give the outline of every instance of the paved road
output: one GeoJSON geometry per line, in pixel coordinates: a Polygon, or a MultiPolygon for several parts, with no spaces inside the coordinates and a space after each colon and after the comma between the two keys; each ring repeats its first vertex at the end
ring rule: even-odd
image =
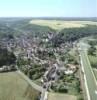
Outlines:
{"type": "Polygon", "coordinates": [[[96,90],[97,92],[97,83],[96,85],[97,82],[95,78],[94,74],[91,67],[87,54],[87,50],[83,44],[81,42],[80,45],[80,51],[79,49],[81,61],[82,67],[84,74],[84,76],[86,88],[88,100],[97,100],[97,95],[96,90]]]}
{"type": "Polygon", "coordinates": [[[23,73],[19,70],[16,72],[21,75],[23,79],[24,78],[32,87],[33,88],[41,92],[41,95],[40,100],[47,100],[47,96],[48,94],[47,90],[46,90],[42,87],[34,83],[25,75],[23,74],[25,73],[23,73]]]}
{"type": "Polygon", "coordinates": [[[48,94],[48,93],[46,89],[43,89],[40,100],[47,100],[48,96],[47,98],[48,94]]]}
{"type": "MultiPolygon", "coordinates": [[[[18,66],[17,69],[18,70],[17,73],[21,75],[32,87],[33,88],[41,92],[41,95],[40,100],[47,100],[47,96],[48,94],[47,90],[46,90],[42,87],[34,83],[23,73],[18,69],[18,66]]],[[[14,30],[20,32],[24,34],[25,34],[27,33],[17,28],[14,28],[14,30]]],[[[12,26],[7,25],[7,27],[11,28],[10,27],[12,26]]],[[[34,58],[39,59],[37,57],[34,58]]]]}
{"type": "Polygon", "coordinates": [[[34,83],[25,75],[24,76],[24,72],[23,74],[22,72],[18,70],[17,73],[21,75],[32,87],[41,92],[43,91],[43,88],[40,86],[34,83]]]}

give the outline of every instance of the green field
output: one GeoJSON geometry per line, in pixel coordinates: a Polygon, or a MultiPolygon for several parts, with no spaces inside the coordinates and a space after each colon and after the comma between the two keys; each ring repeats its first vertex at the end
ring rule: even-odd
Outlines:
{"type": "Polygon", "coordinates": [[[92,68],[93,66],[93,71],[97,81],[97,56],[95,56],[89,55],[89,60],[91,64],[92,68]]]}
{"type": "Polygon", "coordinates": [[[48,100],[77,100],[76,96],[69,95],[65,94],[53,93],[49,93],[48,98],[48,100]]]}
{"type": "Polygon", "coordinates": [[[94,74],[97,81],[97,69],[93,69],[94,74]]]}
{"type": "Polygon", "coordinates": [[[34,89],[32,89],[30,85],[21,77],[19,76],[17,72],[10,72],[8,73],[0,73],[0,100],[36,100],[36,97],[38,97],[39,92],[34,89]]]}
{"type": "Polygon", "coordinates": [[[91,67],[95,67],[96,64],[97,66],[97,56],[95,56],[89,55],[89,59],[91,63],[91,65],[95,65],[93,66],[91,67]]]}
{"type": "Polygon", "coordinates": [[[56,30],[60,30],[66,28],[72,28],[79,27],[83,27],[87,25],[97,25],[97,23],[96,22],[88,21],[66,21],[52,20],[33,20],[29,22],[31,23],[29,24],[33,24],[43,26],[47,26],[56,30]]]}

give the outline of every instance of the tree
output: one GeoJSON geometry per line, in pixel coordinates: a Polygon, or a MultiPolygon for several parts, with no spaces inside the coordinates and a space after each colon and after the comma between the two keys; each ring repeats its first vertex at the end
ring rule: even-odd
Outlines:
{"type": "Polygon", "coordinates": [[[95,40],[90,40],[92,41],[88,41],[88,44],[91,46],[95,46],[97,43],[97,41],[95,40]]]}
{"type": "Polygon", "coordinates": [[[14,54],[12,53],[14,52],[9,52],[5,47],[4,49],[0,48],[0,66],[7,65],[15,64],[16,60],[16,58],[14,54]]]}
{"type": "Polygon", "coordinates": [[[88,50],[88,54],[90,55],[94,55],[96,50],[97,49],[93,46],[91,46],[88,50]]]}
{"type": "Polygon", "coordinates": [[[62,93],[68,93],[68,89],[63,85],[60,85],[58,91],[62,93]]]}
{"type": "Polygon", "coordinates": [[[54,46],[57,47],[55,46],[60,46],[60,44],[67,42],[73,42],[79,39],[80,38],[87,37],[85,36],[97,35],[97,26],[95,25],[87,25],[86,27],[74,28],[70,28],[61,30],[59,33],[60,34],[58,34],[52,38],[50,42],[52,42],[53,46],[54,46]]]}
{"type": "Polygon", "coordinates": [[[65,55],[64,55],[59,58],[63,61],[65,61],[66,58],[65,55]]]}

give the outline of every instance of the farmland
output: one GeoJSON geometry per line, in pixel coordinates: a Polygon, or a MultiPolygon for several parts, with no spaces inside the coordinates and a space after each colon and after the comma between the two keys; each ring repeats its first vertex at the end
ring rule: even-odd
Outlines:
{"type": "MultiPolygon", "coordinates": [[[[93,48],[94,46],[95,50],[94,52],[93,50],[93,54],[90,54],[88,55],[89,59],[90,62],[95,76],[95,77],[97,81],[97,40],[96,39],[97,37],[96,36],[88,42],[92,43],[89,45],[93,48]],[[94,40],[94,38],[95,38],[95,39],[94,40]]],[[[89,52],[89,51],[88,50],[88,52],[89,52]]]]}
{"type": "Polygon", "coordinates": [[[94,74],[97,81],[97,69],[93,69],[94,74]]]}
{"type": "Polygon", "coordinates": [[[0,73],[0,100],[36,100],[36,97],[38,97],[39,92],[31,88],[29,84],[16,73],[18,72],[10,72],[8,73],[0,73]]]}
{"type": "Polygon", "coordinates": [[[51,93],[49,93],[48,98],[50,100],[76,100],[76,96],[69,95],[65,94],[51,93]]]}
{"type": "Polygon", "coordinates": [[[89,55],[89,59],[91,63],[92,67],[94,67],[94,69],[97,65],[97,56],[95,56],[89,55]]]}
{"type": "Polygon", "coordinates": [[[33,24],[43,26],[47,26],[53,29],[57,30],[61,30],[65,28],[76,28],[83,27],[87,25],[97,25],[97,23],[96,22],[88,21],[67,21],[53,20],[33,20],[29,22],[31,23],[29,24],[33,24]]]}

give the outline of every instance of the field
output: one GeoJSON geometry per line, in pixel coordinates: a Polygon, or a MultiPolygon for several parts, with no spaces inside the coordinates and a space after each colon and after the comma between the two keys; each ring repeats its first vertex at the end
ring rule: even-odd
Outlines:
{"type": "Polygon", "coordinates": [[[89,55],[89,60],[93,69],[94,74],[96,78],[97,81],[97,52],[96,50],[96,55],[92,56],[93,55],[89,55]]]}
{"type": "Polygon", "coordinates": [[[97,69],[93,69],[94,74],[97,81],[97,69]]]}
{"type": "Polygon", "coordinates": [[[48,100],[76,100],[77,99],[76,96],[69,95],[65,94],[53,93],[49,93],[48,98],[48,100]]]}
{"type": "MultiPolygon", "coordinates": [[[[97,56],[95,56],[89,55],[89,59],[91,63],[91,66],[93,63],[93,65],[97,64],[97,56]]],[[[92,65],[92,67],[93,67],[93,66],[92,65]]]]}
{"type": "Polygon", "coordinates": [[[88,21],[66,21],[52,20],[34,20],[30,21],[30,24],[33,24],[43,26],[47,26],[56,30],[60,30],[66,28],[72,28],[79,27],[83,27],[88,24],[89,25],[97,25],[97,23],[96,22],[88,21]]]}
{"type": "Polygon", "coordinates": [[[37,95],[38,97],[39,92],[34,89],[31,88],[30,85],[15,72],[10,72],[8,73],[0,73],[0,100],[36,100],[37,95]]]}
{"type": "Polygon", "coordinates": [[[96,49],[95,53],[93,54],[95,55],[88,55],[89,57],[90,62],[92,67],[95,68],[97,68],[97,45],[95,45],[96,49]]]}

